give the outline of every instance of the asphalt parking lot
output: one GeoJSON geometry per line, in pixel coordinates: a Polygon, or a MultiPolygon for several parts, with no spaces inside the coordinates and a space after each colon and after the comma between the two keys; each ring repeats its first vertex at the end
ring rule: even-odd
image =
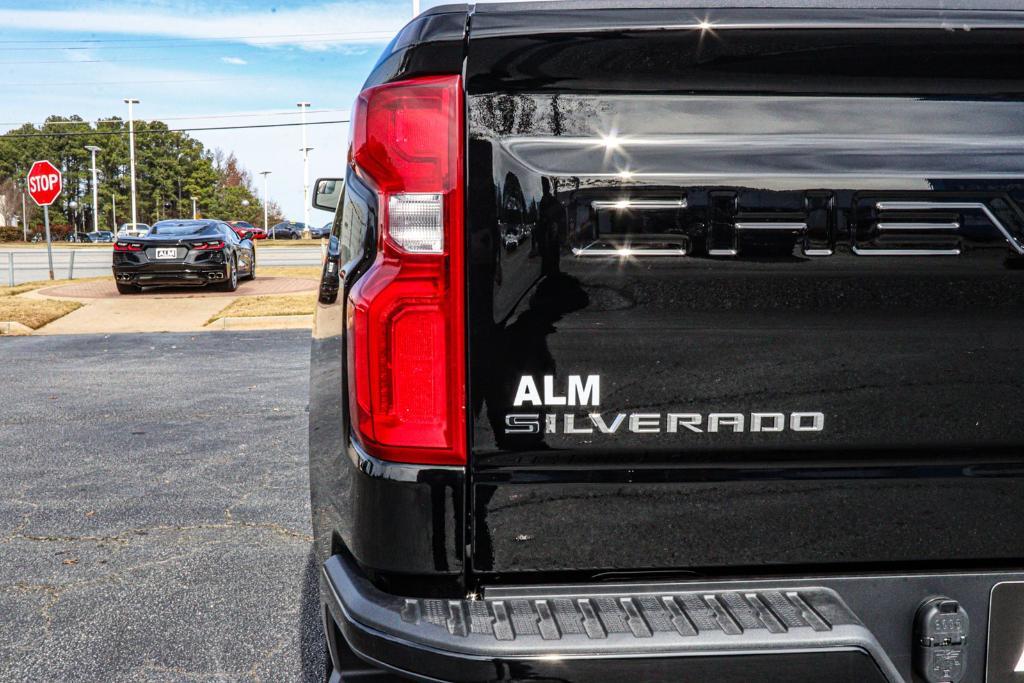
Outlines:
{"type": "Polygon", "coordinates": [[[152,681],[321,680],[323,656],[312,566],[306,457],[308,330],[261,332],[0,338],[0,654],[0,680],[152,681]]]}

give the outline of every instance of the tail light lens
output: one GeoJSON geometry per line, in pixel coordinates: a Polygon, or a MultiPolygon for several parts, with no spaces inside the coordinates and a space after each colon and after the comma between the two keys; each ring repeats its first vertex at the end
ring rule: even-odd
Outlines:
{"type": "Polygon", "coordinates": [[[191,248],[195,250],[221,250],[224,246],[224,241],[211,241],[209,242],[198,242],[191,244],[191,248]]]}
{"type": "Polygon", "coordinates": [[[142,250],[142,246],[140,244],[136,243],[114,242],[114,251],[121,252],[137,252],[142,250]]]}
{"type": "Polygon", "coordinates": [[[427,464],[466,464],[463,272],[462,90],[459,76],[431,76],[369,88],[360,95],[355,110],[350,158],[355,172],[378,192],[381,227],[377,255],[369,271],[353,285],[349,297],[348,339],[350,408],[355,436],[370,454],[386,460],[427,464]]]}

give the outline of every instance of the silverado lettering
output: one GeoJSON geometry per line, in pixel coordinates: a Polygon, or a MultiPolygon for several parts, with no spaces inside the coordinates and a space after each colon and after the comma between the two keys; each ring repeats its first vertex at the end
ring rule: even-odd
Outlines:
{"type": "Polygon", "coordinates": [[[696,433],[735,432],[782,432],[788,430],[796,432],[816,432],[824,430],[825,415],[820,412],[808,412],[782,413],[758,412],[747,415],[740,413],[709,413],[706,417],[698,413],[618,413],[608,416],[597,413],[582,415],[568,413],[560,415],[532,413],[510,414],[505,417],[506,433],[540,434],[542,420],[545,433],[584,434],[600,433],[605,434],[615,434],[621,429],[638,434],[690,432],[696,433]]]}

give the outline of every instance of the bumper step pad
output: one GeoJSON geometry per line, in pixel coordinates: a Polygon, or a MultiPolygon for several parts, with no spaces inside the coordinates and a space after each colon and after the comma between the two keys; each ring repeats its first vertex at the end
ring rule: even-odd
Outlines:
{"type": "Polygon", "coordinates": [[[673,637],[700,638],[705,634],[739,636],[749,631],[762,630],[765,636],[803,629],[820,633],[832,632],[836,626],[859,625],[859,621],[832,591],[816,589],[752,592],[647,594],[594,598],[582,596],[531,599],[433,600],[406,599],[401,610],[402,620],[409,625],[444,628],[452,636],[484,635],[506,642],[535,636],[547,641],[571,638],[598,640],[621,634],[638,638],[673,637]]]}
{"type": "Polygon", "coordinates": [[[818,680],[898,683],[902,679],[874,637],[833,589],[815,586],[721,591],[695,590],[682,584],[501,587],[489,589],[480,599],[420,599],[389,595],[378,590],[345,560],[335,555],[325,563],[321,580],[330,613],[355,652],[369,661],[433,680],[487,680],[520,679],[525,669],[531,678],[547,670],[559,680],[600,680],[614,670],[619,677],[639,669],[645,680],[663,680],[654,671],[666,672],[667,680],[682,680],[679,674],[695,675],[694,680],[733,680],[725,672],[739,667],[742,677],[759,670],[762,680],[775,681],[769,669],[778,668],[785,681],[805,680],[795,672],[806,668],[818,680]]]}

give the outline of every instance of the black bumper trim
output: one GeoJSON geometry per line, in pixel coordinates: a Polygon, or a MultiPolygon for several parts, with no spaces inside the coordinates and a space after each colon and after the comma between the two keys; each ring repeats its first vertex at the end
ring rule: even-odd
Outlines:
{"type": "Polygon", "coordinates": [[[343,557],[335,555],[324,564],[321,580],[324,600],[350,647],[366,660],[423,680],[475,681],[508,680],[614,680],[642,674],[644,681],[679,680],[691,676],[713,676],[715,681],[748,680],[753,670],[760,680],[774,680],[773,669],[784,680],[804,680],[794,672],[806,668],[810,680],[902,682],[901,677],[876,640],[835,591],[822,587],[731,589],[727,591],[695,591],[667,585],[630,585],[629,592],[617,593],[614,586],[606,586],[598,593],[575,592],[572,586],[561,587],[558,597],[521,594],[514,598],[453,599],[449,600],[404,598],[380,592],[343,557]]]}
{"type": "Polygon", "coordinates": [[[142,285],[205,285],[211,283],[225,282],[228,278],[229,271],[225,264],[205,265],[198,266],[191,264],[176,268],[155,268],[148,264],[133,267],[115,266],[113,272],[116,281],[142,285]]]}

